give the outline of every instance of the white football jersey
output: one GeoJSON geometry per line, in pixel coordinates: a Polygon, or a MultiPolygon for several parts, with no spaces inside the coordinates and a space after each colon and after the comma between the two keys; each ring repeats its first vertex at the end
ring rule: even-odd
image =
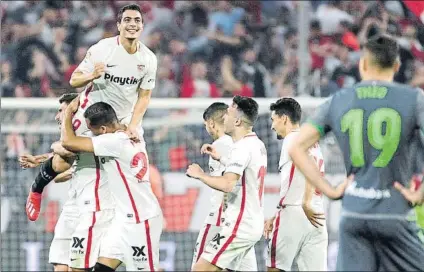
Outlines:
{"type": "Polygon", "coordinates": [[[90,47],[85,58],[77,68],[84,73],[90,73],[94,71],[95,64],[101,62],[105,64],[105,71],[104,75],[87,85],[80,97],[80,107],[84,110],[92,104],[101,101],[109,104],[113,107],[117,114],[118,119],[120,120],[130,115],[138,98],[138,88],[146,90],[152,90],[155,86],[157,66],[157,59],[154,53],[139,41],[137,53],[129,54],[120,43],[119,36],[110,38],[102,39],[96,44],[90,47]]]}
{"type": "Polygon", "coordinates": [[[110,209],[114,209],[114,203],[107,182],[107,176],[101,164],[101,159],[97,156],[91,153],[78,153],[76,159],[75,170],[71,181],[72,183],[72,188],[70,188],[70,192],[74,194],[77,204],[81,211],[87,212],[105,210],[110,209]]]}
{"type": "MultiPolygon", "coordinates": [[[[305,189],[305,184],[306,180],[303,174],[296,167],[288,153],[288,151],[294,140],[298,135],[299,131],[294,131],[285,136],[281,151],[279,165],[279,169],[281,181],[280,196],[281,197],[279,205],[302,205],[305,189]]],[[[324,175],[325,166],[322,153],[319,145],[317,142],[313,147],[309,149],[309,155],[313,157],[322,175],[324,175]]],[[[311,200],[311,204],[317,212],[319,211],[323,211],[323,205],[322,196],[319,191],[315,190],[311,200]]]]}
{"type": "MultiPolygon", "coordinates": [[[[224,217],[224,193],[217,190],[212,189],[211,203],[211,207],[208,215],[205,221],[205,224],[210,224],[216,226],[220,226],[221,222],[224,217]]],[[[233,141],[231,137],[227,135],[224,135],[219,138],[213,142],[213,146],[222,157],[227,157],[233,145],[233,141]]],[[[215,160],[210,157],[209,160],[209,170],[211,176],[222,176],[225,170],[225,166],[220,162],[215,160]]]]}
{"type": "Polygon", "coordinates": [[[263,206],[264,184],[264,179],[266,174],[267,164],[267,152],[264,143],[259,139],[255,133],[248,133],[245,137],[234,143],[228,159],[225,172],[239,174],[240,178],[233,189],[228,195],[226,202],[227,206],[225,213],[224,226],[233,228],[232,233],[238,237],[242,237],[251,240],[256,240],[260,238],[263,232],[264,220],[263,206]]]}
{"type": "Polygon", "coordinates": [[[149,178],[149,163],[146,148],[146,143],[142,140],[138,143],[132,142],[124,131],[118,131],[114,133],[103,134],[92,138],[94,151],[95,155],[100,157],[105,160],[104,168],[107,174],[109,182],[109,186],[116,203],[115,216],[124,222],[133,223],[139,223],[162,213],[157,199],[152,190],[149,178]]]}

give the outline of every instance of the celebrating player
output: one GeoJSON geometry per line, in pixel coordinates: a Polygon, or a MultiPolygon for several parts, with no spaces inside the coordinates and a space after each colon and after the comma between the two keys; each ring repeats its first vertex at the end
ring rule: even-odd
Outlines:
{"type": "Polygon", "coordinates": [[[227,193],[225,217],[221,224],[222,228],[208,244],[193,268],[194,271],[215,271],[232,267],[238,268],[246,255],[261,238],[263,231],[263,195],[264,181],[267,165],[267,152],[265,146],[252,130],[254,124],[258,116],[258,104],[252,98],[236,96],[224,117],[225,132],[232,137],[234,144],[227,158],[220,155],[212,145],[203,152],[225,165],[225,173],[221,176],[210,176],[204,173],[198,164],[193,164],[188,167],[186,174],[191,177],[198,179],[207,185],[217,190],[227,193]]]}
{"type": "MultiPolygon", "coordinates": [[[[51,244],[49,256],[49,263],[54,264],[54,271],[68,271],[69,259],[69,245],[72,239],[72,235],[76,227],[79,217],[79,210],[76,204],[75,196],[72,192],[72,182],[69,182],[70,186],[69,191],[69,198],[65,203],[59,218],[55,227],[53,240],[51,244]]],[[[34,156],[30,155],[22,155],[19,160],[22,168],[32,168],[36,167],[53,156],[52,152],[46,154],[34,156]]],[[[59,103],[60,105],[55,118],[60,127],[63,121],[64,112],[71,101],[75,99],[78,95],[77,93],[69,93],[62,95],[59,99],[59,103]]],[[[72,178],[72,173],[73,169],[72,168],[56,176],[53,180],[55,183],[64,182],[72,178]]],[[[56,153],[62,151],[61,156],[76,155],[64,150],[58,150],[58,146],[55,142],[53,145],[56,153]]],[[[32,214],[34,211],[33,207],[27,207],[32,214]]]]}
{"type": "MultiPolygon", "coordinates": [[[[143,21],[140,8],[136,3],[122,7],[118,14],[117,23],[119,36],[103,39],[89,49],[85,58],[72,75],[70,85],[75,88],[86,86],[80,98],[80,107],[76,113],[73,122],[74,128],[79,136],[88,130],[83,115],[88,106],[96,102],[103,101],[113,106],[119,119],[124,123],[128,125],[126,131],[134,140],[138,137],[137,132],[150,100],[151,92],[155,85],[157,62],[156,56],[143,44],[139,40],[143,27],[143,21]]],[[[41,195],[44,188],[56,175],[68,169],[72,163],[67,164],[56,155],[41,165],[42,170],[35,180],[26,204],[34,210],[31,216],[27,207],[28,218],[33,222],[37,219],[40,211],[41,201],[41,195]]]]}
{"type": "MultiPolygon", "coordinates": [[[[301,271],[326,271],[328,237],[321,194],[310,185],[300,171],[296,168],[289,155],[288,151],[299,132],[299,125],[301,117],[301,108],[298,102],[291,98],[283,98],[270,105],[272,124],[272,128],[277,134],[278,139],[284,139],[280,155],[279,168],[281,179],[280,199],[277,214],[266,222],[264,229],[265,238],[270,239],[267,260],[268,271],[291,271],[296,266],[301,271]]],[[[309,149],[309,155],[313,158],[322,174],[324,174],[324,161],[320,148],[317,144],[309,149]]]]}
{"type": "MultiPolygon", "coordinates": [[[[120,124],[112,106],[103,102],[98,102],[88,107],[84,114],[88,126],[93,134],[98,136],[92,138],[76,136],[72,126],[72,115],[78,108],[78,100],[74,100],[67,109],[63,129],[63,144],[65,148],[74,152],[86,152],[93,153],[101,163],[107,174],[110,188],[116,204],[114,219],[107,233],[101,240],[101,245],[99,257],[93,271],[114,271],[123,261],[128,271],[148,270],[153,271],[159,267],[159,242],[162,229],[162,213],[158,202],[153,193],[149,180],[149,166],[145,141],[134,142],[125,132],[127,126],[120,124]]],[[[143,130],[139,126],[140,136],[143,130]]]]}
{"type": "Polygon", "coordinates": [[[346,168],[348,175],[355,174],[354,180],[345,191],[342,204],[343,208],[340,226],[339,254],[337,260],[337,270],[374,271],[416,271],[424,269],[424,244],[419,235],[419,229],[411,216],[414,212],[409,201],[418,202],[423,200],[424,186],[416,193],[408,192],[401,186],[410,180],[412,173],[411,165],[412,161],[408,160],[410,139],[416,129],[424,130],[424,94],[422,90],[393,82],[393,78],[400,65],[397,42],[385,34],[378,34],[366,42],[359,66],[363,81],[352,87],[340,91],[320,107],[309,123],[303,126],[289,153],[296,165],[304,174],[308,180],[329,197],[338,198],[343,194],[344,188],[334,189],[321,175],[306,152],[326,133],[333,131],[343,152],[346,168]],[[400,182],[396,186],[400,189],[401,193],[393,186],[396,180],[400,182]]]}
{"type": "MultiPolygon", "coordinates": [[[[233,141],[231,137],[225,134],[224,123],[224,118],[223,118],[227,111],[228,105],[224,103],[217,102],[210,105],[204,112],[203,117],[206,130],[210,136],[214,139],[213,145],[207,144],[203,145],[201,152],[204,153],[208,148],[213,147],[222,156],[227,157],[233,145],[233,141]]],[[[213,190],[211,200],[211,208],[206,218],[204,225],[199,233],[195,248],[193,259],[192,266],[197,262],[204,251],[206,245],[212,241],[217,235],[221,229],[221,225],[224,218],[225,211],[224,207],[227,205],[225,202],[226,197],[222,191],[217,190],[213,190]]],[[[253,246],[243,260],[239,270],[244,271],[256,271],[257,269],[256,255],[253,246]]],[[[221,176],[225,171],[225,166],[211,157],[209,159],[209,168],[211,176],[221,176]]],[[[236,270],[236,267],[229,267],[229,269],[236,270]]]]}

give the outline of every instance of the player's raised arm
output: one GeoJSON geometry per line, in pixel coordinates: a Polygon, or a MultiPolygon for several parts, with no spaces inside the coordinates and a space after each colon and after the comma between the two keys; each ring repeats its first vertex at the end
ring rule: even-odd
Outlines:
{"type": "Polygon", "coordinates": [[[66,149],[73,152],[88,152],[92,153],[94,150],[92,141],[90,137],[81,137],[76,135],[73,129],[72,122],[72,118],[73,114],[77,111],[79,104],[79,96],[70,103],[65,112],[64,123],[62,127],[62,146],[66,149]]]}
{"type": "Polygon", "coordinates": [[[151,56],[151,60],[147,69],[147,74],[143,78],[138,89],[138,98],[136,103],[134,109],[129,126],[128,124],[127,132],[130,138],[135,140],[139,138],[138,132],[139,126],[140,126],[150,101],[152,91],[155,86],[157,66],[157,58],[153,53],[151,56]]]}
{"type": "Polygon", "coordinates": [[[86,85],[96,79],[101,77],[105,71],[105,64],[101,60],[99,54],[100,50],[98,44],[96,44],[89,49],[84,59],[73,73],[69,82],[72,87],[77,88],[82,87],[86,85]]]}
{"type": "Polygon", "coordinates": [[[332,129],[327,123],[329,111],[330,111],[331,99],[320,106],[316,113],[308,123],[302,125],[298,137],[294,141],[289,150],[289,154],[295,164],[304,175],[309,182],[310,182],[324,194],[332,199],[337,199],[341,198],[348,183],[347,180],[336,188],[335,188],[322,176],[313,159],[308,153],[308,151],[315,143],[319,141],[320,137],[324,135],[332,129]]]}

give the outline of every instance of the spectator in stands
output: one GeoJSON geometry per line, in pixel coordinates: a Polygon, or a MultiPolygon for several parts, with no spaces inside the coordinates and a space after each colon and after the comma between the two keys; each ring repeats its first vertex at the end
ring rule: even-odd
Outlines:
{"type": "Polygon", "coordinates": [[[225,56],[222,60],[221,65],[222,81],[223,97],[232,97],[238,95],[251,97],[253,96],[253,92],[252,88],[248,85],[247,80],[245,77],[236,78],[233,73],[233,62],[230,56],[225,56]]]}
{"type": "Polygon", "coordinates": [[[11,65],[9,61],[3,61],[1,64],[1,96],[4,97],[11,97],[15,96],[15,84],[12,80],[12,76],[11,65]]]}
{"type": "Polygon", "coordinates": [[[272,94],[271,83],[269,74],[264,65],[260,63],[257,59],[257,53],[255,49],[251,46],[246,49],[243,53],[242,61],[237,72],[238,78],[245,78],[248,84],[253,90],[253,97],[266,97],[273,96],[272,94]]]}
{"type": "Polygon", "coordinates": [[[323,34],[328,35],[335,33],[337,31],[337,27],[341,21],[347,21],[353,23],[354,20],[353,17],[343,10],[342,9],[343,1],[335,0],[330,0],[325,4],[321,4],[318,8],[316,12],[316,18],[320,21],[322,29],[323,34]]]}
{"type": "Polygon", "coordinates": [[[180,97],[186,98],[195,97],[208,97],[215,98],[220,97],[220,93],[215,84],[210,82],[207,78],[208,71],[208,67],[207,63],[203,60],[196,60],[191,64],[191,68],[190,75],[184,78],[181,87],[181,92],[180,97]]]}

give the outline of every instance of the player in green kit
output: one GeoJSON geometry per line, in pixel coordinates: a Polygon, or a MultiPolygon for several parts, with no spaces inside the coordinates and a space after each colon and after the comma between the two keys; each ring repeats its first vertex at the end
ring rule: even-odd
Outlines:
{"type": "Polygon", "coordinates": [[[303,125],[296,141],[288,152],[295,164],[312,184],[329,197],[335,199],[342,197],[342,211],[340,223],[339,252],[337,262],[337,271],[422,271],[424,267],[424,237],[417,225],[414,205],[423,203],[424,195],[424,186],[414,192],[406,188],[413,174],[412,162],[409,158],[411,140],[417,129],[424,130],[424,92],[419,89],[393,82],[393,78],[400,66],[397,42],[388,35],[378,34],[367,41],[363,47],[363,53],[359,65],[362,81],[353,87],[340,90],[320,107],[307,124],[303,125]],[[321,175],[306,151],[330,130],[334,133],[343,153],[347,174],[354,177],[351,182],[345,182],[336,188],[330,185],[321,175]]]}

